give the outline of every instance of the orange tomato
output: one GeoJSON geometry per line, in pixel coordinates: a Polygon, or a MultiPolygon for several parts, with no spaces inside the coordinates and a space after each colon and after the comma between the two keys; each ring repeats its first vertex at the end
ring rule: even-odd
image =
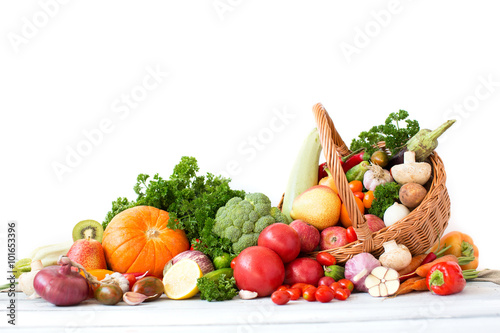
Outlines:
{"type": "MultiPolygon", "coordinates": [[[[348,215],[348,213],[345,204],[342,204],[341,208],[340,217],[339,219],[342,225],[346,228],[352,226],[352,222],[348,215]]],[[[364,214],[364,210],[365,208],[362,201],[358,197],[354,197],[357,205],[361,213],[364,214]]]]}
{"type": "Polygon", "coordinates": [[[361,181],[357,180],[354,180],[348,183],[350,188],[352,191],[353,192],[362,192],[363,189],[363,185],[361,181]]]}
{"type": "Polygon", "coordinates": [[[363,203],[365,208],[367,209],[371,208],[372,203],[374,199],[374,195],[373,191],[368,191],[364,194],[363,203]]]}

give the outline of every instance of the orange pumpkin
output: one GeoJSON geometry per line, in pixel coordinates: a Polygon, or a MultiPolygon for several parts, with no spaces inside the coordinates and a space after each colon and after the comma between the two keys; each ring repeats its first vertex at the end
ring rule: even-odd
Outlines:
{"type": "Polygon", "coordinates": [[[149,206],[136,206],[117,214],[110,222],[104,232],[102,243],[107,264],[110,269],[116,272],[125,273],[148,272],[157,277],[162,278],[164,266],[171,259],[178,254],[189,249],[190,244],[183,230],[173,230],[166,227],[169,217],[168,212],[149,206]]]}

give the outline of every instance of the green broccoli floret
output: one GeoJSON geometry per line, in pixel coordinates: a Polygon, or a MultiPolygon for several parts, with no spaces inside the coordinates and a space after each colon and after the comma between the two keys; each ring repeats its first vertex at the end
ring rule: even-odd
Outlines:
{"type": "Polygon", "coordinates": [[[271,206],[271,202],[269,198],[263,194],[261,193],[250,193],[246,195],[244,200],[249,202],[250,203],[255,207],[255,211],[262,217],[270,214],[271,206]]]}
{"type": "Polygon", "coordinates": [[[261,193],[251,193],[246,195],[244,199],[237,197],[230,199],[225,206],[219,208],[215,218],[215,223],[212,230],[217,236],[230,239],[234,253],[237,254],[248,247],[257,245],[258,236],[263,229],[276,222],[289,223],[286,218],[276,207],[272,208],[270,199],[265,195],[261,193]]]}
{"type": "Polygon", "coordinates": [[[272,207],[270,211],[270,215],[279,223],[283,223],[288,224],[292,222],[290,218],[287,218],[285,214],[284,214],[276,207],[272,207]]]}

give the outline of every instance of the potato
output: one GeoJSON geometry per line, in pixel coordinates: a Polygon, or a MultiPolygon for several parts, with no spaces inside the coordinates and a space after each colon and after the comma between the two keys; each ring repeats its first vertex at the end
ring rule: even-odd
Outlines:
{"type": "Polygon", "coordinates": [[[402,204],[406,206],[411,209],[417,207],[422,201],[427,193],[427,191],[422,185],[415,183],[407,183],[402,186],[399,192],[399,198],[402,204]]]}

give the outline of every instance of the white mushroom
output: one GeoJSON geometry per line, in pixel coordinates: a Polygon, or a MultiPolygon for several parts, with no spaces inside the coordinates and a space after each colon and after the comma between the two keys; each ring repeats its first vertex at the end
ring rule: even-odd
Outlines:
{"type": "Polygon", "coordinates": [[[391,168],[391,173],[393,177],[396,182],[402,185],[408,183],[415,183],[423,185],[428,181],[431,175],[431,164],[424,162],[415,162],[415,152],[411,151],[404,152],[404,163],[396,165],[391,168]]]}
{"type": "Polygon", "coordinates": [[[407,247],[401,244],[398,245],[395,240],[393,240],[386,242],[383,245],[385,251],[379,258],[380,263],[387,268],[391,268],[398,271],[408,266],[412,260],[412,256],[410,252],[407,247]]]}

